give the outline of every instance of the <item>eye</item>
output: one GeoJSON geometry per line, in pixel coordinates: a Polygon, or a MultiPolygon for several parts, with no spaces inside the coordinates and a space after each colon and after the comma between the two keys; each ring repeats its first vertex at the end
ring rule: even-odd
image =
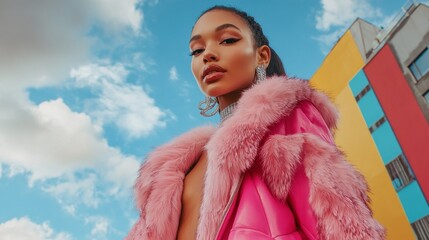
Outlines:
{"type": "Polygon", "coordinates": [[[195,56],[203,52],[205,50],[203,49],[195,49],[197,50],[193,50],[190,54],[190,56],[195,56]]]}
{"type": "Polygon", "coordinates": [[[239,41],[241,39],[233,38],[227,38],[220,42],[220,44],[232,44],[239,41]]]}

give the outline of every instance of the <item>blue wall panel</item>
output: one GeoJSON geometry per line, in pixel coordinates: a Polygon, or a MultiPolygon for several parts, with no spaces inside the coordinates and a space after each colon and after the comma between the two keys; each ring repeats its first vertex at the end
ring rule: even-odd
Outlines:
{"type": "Polygon", "coordinates": [[[392,161],[393,160],[399,155],[403,152],[402,151],[389,123],[389,122],[386,121],[380,126],[372,133],[372,136],[374,140],[385,165],[392,161]]]}
{"type": "Polygon", "coordinates": [[[382,117],[384,116],[384,113],[372,89],[364,95],[359,101],[358,104],[366,123],[368,128],[370,127],[382,117]]]}
{"type": "Polygon", "coordinates": [[[369,84],[365,74],[363,70],[360,70],[353,78],[349,83],[349,85],[353,93],[354,98],[355,97],[369,84]]]}
{"type": "Polygon", "coordinates": [[[429,214],[429,207],[421,190],[417,182],[415,181],[409,185],[404,188],[400,191],[398,193],[401,202],[403,206],[407,216],[410,223],[412,223],[429,214]]]}

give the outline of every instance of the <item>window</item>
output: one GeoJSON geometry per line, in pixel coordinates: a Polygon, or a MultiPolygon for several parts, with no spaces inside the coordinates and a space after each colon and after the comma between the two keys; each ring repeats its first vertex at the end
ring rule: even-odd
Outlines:
{"type": "Polygon", "coordinates": [[[429,215],[426,216],[411,224],[414,231],[417,237],[417,239],[428,240],[429,238],[429,215]]]}
{"type": "Polygon", "coordinates": [[[428,105],[429,103],[429,91],[425,92],[423,96],[425,99],[428,105]]]}
{"type": "Polygon", "coordinates": [[[375,123],[369,128],[369,131],[372,133],[383,124],[386,120],[385,116],[382,117],[375,123]]]}
{"type": "Polygon", "coordinates": [[[410,69],[416,79],[416,80],[420,80],[425,74],[429,72],[429,52],[428,48],[425,48],[421,54],[409,65],[409,69],[410,69]]]}
{"type": "Polygon", "coordinates": [[[369,92],[371,88],[368,84],[355,98],[357,102],[368,92],[369,92]]]}
{"type": "Polygon", "coordinates": [[[386,165],[390,178],[391,176],[392,183],[397,191],[399,191],[406,186],[411,183],[414,179],[414,177],[403,154],[401,154],[392,161],[386,165]]]}

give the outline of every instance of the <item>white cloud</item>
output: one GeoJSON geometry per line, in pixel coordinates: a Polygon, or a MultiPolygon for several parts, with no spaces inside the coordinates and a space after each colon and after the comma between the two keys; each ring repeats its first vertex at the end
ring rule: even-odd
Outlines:
{"type": "Polygon", "coordinates": [[[75,79],[76,86],[92,88],[95,92],[99,92],[99,98],[92,102],[92,109],[88,110],[93,117],[102,125],[111,123],[123,130],[131,137],[137,138],[145,136],[152,132],[156,127],[166,127],[166,118],[172,115],[167,111],[163,111],[155,105],[154,99],[150,97],[142,87],[126,82],[126,78],[128,73],[122,64],[111,65],[87,64],[71,71],[71,77],[75,79]]]}
{"type": "Polygon", "coordinates": [[[172,66],[169,71],[169,80],[171,80],[176,86],[177,84],[178,95],[185,98],[187,102],[191,102],[190,98],[189,97],[190,91],[193,87],[188,81],[184,79],[180,79],[180,77],[177,71],[177,70],[176,66],[172,66]]]}
{"type": "Polygon", "coordinates": [[[103,160],[108,159],[107,153],[116,152],[112,159],[124,159],[133,163],[138,162],[132,157],[123,156],[108,145],[102,136],[102,127],[92,120],[89,115],[72,111],[60,98],[35,105],[28,98],[26,91],[27,87],[40,87],[58,84],[68,77],[71,68],[87,62],[92,41],[97,38],[86,35],[95,24],[104,29],[120,26],[116,30],[129,28],[138,31],[142,22],[142,13],[136,8],[141,1],[137,0],[123,1],[80,0],[72,1],[61,0],[52,2],[47,0],[35,1],[15,0],[17,1],[0,1],[0,67],[0,84],[5,87],[0,89],[0,110],[2,114],[0,120],[0,162],[6,164],[9,177],[26,172],[30,172],[30,182],[63,176],[85,168],[93,168],[103,160]],[[120,15],[118,9],[127,13],[120,15]]]}
{"type": "Polygon", "coordinates": [[[358,17],[366,19],[371,19],[378,18],[382,16],[381,10],[372,6],[368,0],[321,0],[323,10],[316,16],[316,28],[323,31],[330,30],[331,27],[338,26],[348,26],[358,17]]]}
{"type": "Polygon", "coordinates": [[[8,174],[9,179],[10,178],[18,174],[22,174],[26,172],[25,168],[21,167],[23,166],[13,165],[9,165],[7,170],[8,174]]]}
{"type": "MultiPolygon", "coordinates": [[[[87,206],[96,208],[100,202],[99,196],[94,196],[97,194],[95,190],[96,186],[97,176],[94,174],[87,174],[89,175],[82,179],[77,179],[73,178],[56,184],[51,186],[44,187],[43,190],[55,196],[62,202],[66,202],[65,206],[69,206],[68,201],[78,199],[85,205],[87,206]]],[[[70,208],[66,211],[74,211],[73,208],[70,208]]]]}
{"type": "Polygon", "coordinates": [[[380,8],[374,7],[371,2],[371,0],[321,0],[322,9],[316,16],[316,29],[320,31],[320,35],[312,38],[320,43],[321,49],[324,54],[328,53],[334,44],[344,33],[348,27],[350,27],[354,20],[358,17],[372,22],[379,23],[388,21],[388,17],[384,16],[380,8]]]}
{"type": "MultiPolygon", "coordinates": [[[[94,166],[105,157],[100,153],[108,149],[107,143],[100,136],[100,129],[93,125],[89,116],[82,113],[72,112],[64,102],[60,99],[47,101],[35,106],[28,103],[24,105],[15,102],[8,106],[4,106],[0,105],[0,110],[11,111],[14,115],[0,119],[0,158],[5,163],[11,165],[10,176],[21,173],[24,169],[31,172],[31,180],[42,180],[48,178],[58,177],[73,171],[94,166]]],[[[13,96],[6,99],[2,98],[1,100],[14,100],[13,96]]]]}
{"type": "Polygon", "coordinates": [[[64,205],[63,207],[65,211],[69,214],[73,216],[76,216],[76,209],[75,205],[70,204],[68,205],[64,205]]]}
{"type": "Polygon", "coordinates": [[[324,44],[328,45],[338,40],[344,32],[346,30],[342,28],[335,31],[328,33],[330,34],[320,35],[319,37],[315,38],[320,42],[324,44]]]}
{"type": "Polygon", "coordinates": [[[92,216],[85,218],[85,223],[88,224],[92,224],[91,236],[94,238],[95,236],[97,239],[102,238],[106,235],[109,229],[110,222],[109,219],[106,218],[101,216],[92,216]]]}
{"type": "MultiPolygon", "coordinates": [[[[75,112],[60,98],[35,104],[29,100],[27,89],[31,87],[39,88],[64,84],[72,68],[86,64],[92,58],[90,50],[96,43],[100,43],[98,36],[88,34],[95,28],[122,36],[125,30],[138,37],[142,28],[143,12],[138,9],[143,0],[81,0],[69,1],[65,0],[53,1],[6,0],[0,2],[0,100],[0,176],[12,177],[18,174],[26,174],[29,178],[29,185],[38,184],[42,189],[56,197],[66,211],[74,216],[80,204],[90,207],[97,207],[103,197],[129,193],[137,173],[139,162],[136,157],[123,154],[119,149],[110,146],[104,137],[101,122],[108,122],[107,117],[92,119],[93,116],[84,112],[75,112]]],[[[116,75],[108,76],[107,86],[111,87],[111,91],[101,92],[114,97],[100,95],[100,105],[106,109],[115,117],[112,121],[120,120],[122,113],[130,119],[134,120],[134,125],[126,123],[133,132],[136,128],[137,135],[150,132],[154,126],[162,126],[163,122],[157,120],[162,113],[153,103],[152,99],[139,87],[123,82],[128,73],[124,67],[120,66],[112,71],[116,75]],[[141,129],[139,118],[142,110],[134,110],[142,106],[135,103],[139,100],[148,104],[146,110],[154,115],[145,119],[149,122],[141,125],[147,128],[141,129]],[[115,104],[117,108],[108,108],[123,98],[129,102],[115,104]],[[126,103],[135,104],[127,109],[126,103]],[[138,96],[137,100],[132,101],[132,96],[138,96]],[[102,106],[103,101],[112,101],[102,106]]],[[[12,224],[28,224],[28,219],[15,219],[12,224]]],[[[102,75],[109,74],[107,70],[102,75]]]]}
{"type": "Polygon", "coordinates": [[[87,58],[87,53],[90,41],[84,34],[88,29],[88,17],[83,7],[76,8],[74,1],[30,1],[19,0],[15,1],[0,1],[0,33],[0,66],[0,73],[2,85],[8,83],[8,87],[39,86],[56,83],[60,81],[65,77],[69,67],[87,58]],[[68,11],[73,8],[76,11],[68,11]]]}
{"type": "Polygon", "coordinates": [[[150,6],[153,6],[158,4],[159,2],[159,0],[150,0],[148,1],[147,1],[150,6]]]}
{"type": "Polygon", "coordinates": [[[64,232],[56,233],[54,231],[47,222],[40,224],[35,223],[26,217],[20,218],[15,218],[0,224],[0,239],[5,240],[58,240],[71,240],[72,238],[70,234],[64,232]]]}
{"type": "Polygon", "coordinates": [[[120,28],[130,26],[137,34],[140,30],[141,24],[143,20],[143,13],[137,10],[136,7],[140,1],[138,0],[127,0],[123,1],[113,0],[92,0],[93,5],[93,9],[97,12],[100,18],[106,25],[111,27],[120,28]]]}
{"type": "Polygon", "coordinates": [[[125,156],[121,154],[119,150],[114,149],[108,152],[111,157],[107,158],[104,164],[100,166],[100,170],[103,174],[103,176],[107,182],[115,183],[113,185],[111,184],[108,185],[108,190],[107,194],[110,196],[121,196],[129,194],[132,187],[137,176],[137,172],[141,163],[133,156],[125,156]]]}
{"type": "Polygon", "coordinates": [[[132,59],[130,62],[132,63],[125,66],[128,68],[133,68],[138,70],[139,71],[148,73],[152,73],[156,72],[155,70],[156,64],[154,60],[140,52],[135,52],[137,53],[133,53],[132,59]]]}
{"type": "Polygon", "coordinates": [[[0,1],[0,67],[0,82],[11,88],[19,89],[31,86],[37,87],[61,83],[66,78],[70,68],[88,60],[91,43],[96,39],[91,39],[87,34],[96,21],[102,29],[109,29],[118,30],[128,28],[138,32],[142,25],[143,13],[136,8],[140,1],[136,0],[119,1],[115,0],[93,0],[89,1],[79,0],[72,1],[62,0],[53,2],[48,0],[35,1],[21,0],[0,1]]]}
{"type": "Polygon", "coordinates": [[[75,215],[76,207],[81,204],[93,208],[97,208],[104,199],[113,197],[116,198],[130,196],[130,192],[136,178],[140,163],[133,157],[127,157],[120,154],[119,150],[113,150],[111,149],[106,151],[106,155],[111,155],[111,157],[107,157],[91,172],[84,173],[80,172],[80,178],[73,175],[59,179],[54,183],[48,184],[44,184],[43,191],[47,192],[54,196],[63,207],[65,211],[72,215],[75,215]]]}
{"type": "Polygon", "coordinates": [[[0,119],[0,163],[8,165],[9,178],[17,174],[28,173],[31,186],[37,180],[42,181],[50,179],[59,179],[55,184],[45,185],[44,189],[55,196],[65,204],[80,203],[92,207],[98,207],[100,190],[105,190],[110,197],[114,193],[125,193],[130,191],[140,162],[133,156],[126,156],[117,149],[110,147],[102,136],[100,127],[94,124],[88,115],[71,111],[69,107],[60,99],[42,102],[38,105],[34,105],[27,100],[6,91],[0,91],[0,112],[6,113],[0,119]],[[83,180],[75,180],[74,173],[84,170],[91,170],[95,175],[85,172],[80,174],[83,180]],[[102,180],[95,176],[103,176],[102,180]]]}
{"type": "Polygon", "coordinates": [[[174,66],[172,67],[171,68],[169,72],[169,79],[173,81],[175,81],[179,79],[179,78],[176,67],[174,66]]]}
{"type": "Polygon", "coordinates": [[[321,50],[323,54],[327,54],[333,45],[344,33],[346,29],[347,28],[340,28],[340,29],[333,31],[329,33],[323,34],[312,38],[319,42],[321,46],[321,50]]]}
{"type": "Polygon", "coordinates": [[[188,81],[184,80],[183,80],[180,85],[180,89],[179,96],[185,97],[187,102],[191,102],[190,96],[190,92],[195,89],[195,85],[191,85],[188,81]]]}

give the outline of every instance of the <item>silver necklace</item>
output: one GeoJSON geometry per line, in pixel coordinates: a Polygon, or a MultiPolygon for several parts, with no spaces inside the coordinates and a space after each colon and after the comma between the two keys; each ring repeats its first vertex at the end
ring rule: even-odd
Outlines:
{"type": "Polygon", "coordinates": [[[221,122],[225,121],[226,119],[230,117],[236,108],[236,107],[238,103],[239,102],[235,102],[231,104],[227,106],[227,107],[220,111],[220,114],[221,122]]]}

